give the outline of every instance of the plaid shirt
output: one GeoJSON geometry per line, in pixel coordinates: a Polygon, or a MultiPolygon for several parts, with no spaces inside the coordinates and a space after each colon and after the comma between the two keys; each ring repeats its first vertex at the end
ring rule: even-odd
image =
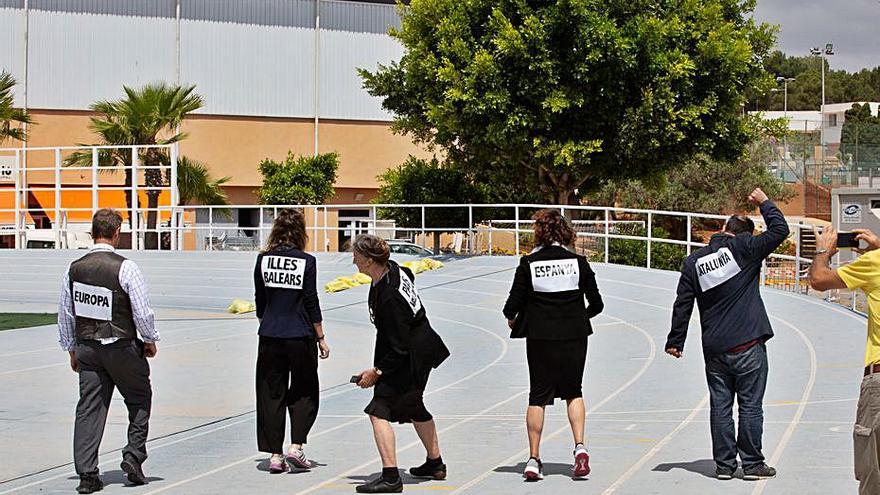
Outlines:
{"type": "MultiPolygon", "coordinates": [[[[151,307],[148,289],[142,273],[136,264],[130,260],[125,260],[120,267],[119,282],[124,291],[128,294],[131,302],[133,318],[138,331],[145,342],[155,342],[160,340],[158,332],[155,327],[153,311],[151,307]]],[[[76,343],[75,330],[75,319],[70,288],[69,266],[63,278],[59,303],[58,318],[59,342],[62,348],[67,351],[73,350],[76,343]]],[[[97,243],[89,251],[90,253],[98,250],[109,251],[116,251],[112,246],[102,243],[97,243]]],[[[101,339],[102,344],[114,343],[118,338],[101,339]]]]}

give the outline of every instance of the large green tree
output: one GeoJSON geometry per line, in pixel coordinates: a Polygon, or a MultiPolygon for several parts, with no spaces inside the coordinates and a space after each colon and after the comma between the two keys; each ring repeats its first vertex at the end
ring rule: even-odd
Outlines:
{"type": "Polygon", "coordinates": [[[22,124],[29,124],[33,122],[25,110],[14,108],[13,88],[17,84],[12,75],[5,71],[0,71],[0,144],[9,139],[24,141],[26,138],[25,130],[22,128],[22,124]]]}
{"type": "MultiPolygon", "coordinates": [[[[476,204],[485,202],[487,197],[486,188],[477,184],[462,170],[453,166],[444,166],[435,158],[429,161],[410,156],[404,163],[397,167],[386,171],[378,177],[380,184],[379,193],[375,202],[387,204],[460,204],[465,203],[476,204]]],[[[469,225],[469,216],[467,208],[425,208],[425,228],[461,228],[469,225]]],[[[422,208],[403,208],[384,209],[380,212],[383,217],[394,219],[397,227],[416,229],[422,228],[422,208]]],[[[441,231],[433,231],[435,253],[439,252],[441,231]]]]}
{"type": "Polygon", "coordinates": [[[372,72],[361,70],[365,88],[395,115],[394,130],[412,135],[415,141],[440,148],[450,162],[469,171],[518,177],[550,202],[569,203],[575,191],[597,188],[606,180],[658,175],[699,152],[718,158],[735,159],[750,138],[740,117],[746,91],[773,85],[761,62],[774,42],[774,29],[751,18],[755,0],[674,0],[662,2],[634,2],[630,0],[415,0],[401,9],[401,28],[390,32],[406,48],[402,58],[372,72]]]}
{"type": "Polygon", "coordinates": [[[872,115],[869,104],[854,104],[851,109],[846,111],[844,123],[842,128],[840,152],[845,163],[850,163],[859,169],[870,168],[875,169],[880,167],[880,110],[877,115],[872,115]]]}
{"type": "MultiPolygon", "coordinates": [[[[160,145],[178,143],[187,137],[186,133],[178,132],[180,124],[187,115],[203,106],[203,100],[195,91],[195,86],[169,85],[161,82],[149,84],[137,89],[124,87],[125,97],[115,101],[99,101],[91,105],[90,109],[99,115],[91,118],[90,128],[102,140],[92,145],[160,145]]],[[[156,229],[158,201],[162,187],[167,187],[170,182],[170,170],[161,166],[170,164],[170,157],[164,149],[154,148],[142,148],[138,153],[140,165],[145,167],[144,172],[147,201],[147,230],[156,229]]],[[[125,187],[131,187],[133,178],[131,149],[109,148],[101,151],[99,155],[99,166],[125,167],[125,187]]],[[[66,160],[66,164],[82,166],[91,164],[91,151],[73,153],[66,160]]],[[[149,249],[158,247],[158,238],[155,232],[147,232],[144,245],[149,249]]],[[[126,198],[129,211],[132,204],[131,193],[127,191],[126,198]]],[[[88,143],[80,146],[93,146],[88,143]]]]}

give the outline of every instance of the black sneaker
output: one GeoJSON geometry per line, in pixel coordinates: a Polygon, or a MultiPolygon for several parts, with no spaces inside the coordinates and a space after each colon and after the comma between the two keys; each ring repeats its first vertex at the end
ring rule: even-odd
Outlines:
{"type": "Polygon", "coordinates": [[[733,477],[734,471],[727,468],[717,467],[716,470],[716,478],[719,480],[731,480],[733,477]]]}
{"type": "Polygon", "coordinates": [[[141,464],[133,454],[128,453],[124,455],[123,461],[120,463],[120,468],[127,474],[127,478],[129,482],[135,485],[144,485],[147,481],[142,469],[141,464]]]}
{"type": "Polygon", "coordinates": [[[356,493],[401,493],[403,490],[403,486],[402,479],[398,477],[395,481],[386,480],[381,474],[379,477],[366,483],[356,487],[356,493]]]}
{"type": "Polygon", "coordinates": [[[80,483],[76,490],[80,494],[89,494],[103,490],[103,484],[98,475],[96,474],[91,474],[89,475],[80,475],[80,483]]]}
{"type": "Polygon", "coordinates": [[[444,480],[447,475],[447,466],[443,463],[437,463],[426,460],[423,464],[417,467],[413,467],[408,470],[411,476],[418,478],[430,478],[436,480],[444,480]]]}
{"type": "Polygon", "coordinates": [[[761,464],[745,469],[743,478],[744,480],[753,481],[774,478],[777,473],[775,468],[769,466],[765,463],[761,463],[761,464]]]}

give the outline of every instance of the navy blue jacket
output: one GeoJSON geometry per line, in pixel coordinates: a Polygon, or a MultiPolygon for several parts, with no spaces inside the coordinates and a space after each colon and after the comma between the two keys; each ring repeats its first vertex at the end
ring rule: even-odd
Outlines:
{"type": "Polygon", "coordinates": [[[671,330],[665,348],[683,349],[695,299],[699,307],[702,332],[702,343],[704,358],[724,353],[740,345],[759,339],[765,341],[773,337],[773,332],[759,290],[761,265],[763,260],[773,252],[788,236],[789,229],[782,213],[772,201],[767,200],[759,207],[767,226],[766,231],[756,237],[750,233],[741,233],[735,236],[723,233],[713,235],[708,245],[696,251],[684,260],[673,310],[671,330]]]}
{"type": "Polygon", "coordinates": [[[299,338],[315,336],[313,324],[323,321],[316,286],[317,271],[315,257],[298,249],[281,247],[258,255],[254,272],[256,315],[261,319],[258,335],[279,338],[299,338]]]}

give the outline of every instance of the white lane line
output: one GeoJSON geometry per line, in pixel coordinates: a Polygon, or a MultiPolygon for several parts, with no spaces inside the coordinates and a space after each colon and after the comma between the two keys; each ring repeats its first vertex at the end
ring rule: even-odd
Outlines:
{"type": "MultiPolygon", "coordinates": [[[[298,495],[304,495],[315,491],[329,485],[333,484],[347,476],[361,471],[382,461],[377,455],[376,457],[350,469],[332,478],[295,493],[298,495]]],[[[527,394],[528,390],[524,390],[477,413],[477,416],[487,413],[527,394]]],[[[465,418],[442,429],[438,430],[438,435],[442,434],[472,421],[477,418],[465,418]]],[[[397,452],[401,452],[422,444],[420,440],[416,440],[399,448],[398,447],[397,452]]]]}
{"type": "MultiPolygon", "coordinates": [[[[224,340],[250,335],[256,335],[256,330],[224,336],[189,341],[166,345],[162,345],[160,340],[159,347],[159,351],[181,347],[193,344],[224,340]]],[[[31,371],[58,367],[69,366],[69,361],[65,360],[62,362],[38,366],[18,369],[0,372],[0,376],[4,376],[31,371]]],[[[240,323],[237,321],[230,321],[230,322],[211,325],[215,326],[234,323],[240,323]]]]}
{"type": "MultiPolygon", "coordinates": [[[[639,380],[652,364],[656,356],[656,345],[650,334],[640,327],[618,318],[610,317],[614,318],[623,324],[632,328],[641,333],[649,344],[650,348],[650,352],[649,359],[645,361],[637,373],[621,386],[592,407],[586,411],[588,416],[595,412],[639,380]]],[[[453,494],[461,493],[470,488],[480,483],[494,473],[496,468],[500,466],[504,466],[521,459],[530,451],[526,448],[512,456],[496,464],[480,475],[472,479],[451,492],[453,494]]],[[[570,425],[567,424],[547,435],[542,436],[542,442],[549,440],[570,429],[570,425]]]]}
{"type": "MultiPolygon", "coordinates": [[[[432,316],[433,319],[445,321],[472,328],[490,335],[501,343],[501,352],[493,361],[470,374],[453,382],[424,394],[426,396],[435,394],[469,380],[490,369],[507,355],[509,348],[507,341],[489,330],[479,326],[457,320],[432,316]]],[[[220,467],[157,489],[142,495],[151,495],[163,492],[203,478],[250,461],[258,454],[252,453],[247,456],[220,467]]],[[[359,418],[349,421],[331,429],[322,431],[309,436],[316,438],[344,427],[358,423],[367,419],[365,415],[359,418]]],[[[347,322],[355,322],[355,320],[332,317],[329,320],[347,322]]],[[[524,391],[508,399],[508,401],[527,393],[524,391]]],[[[363,320],[357,323],[365,323],[363,320]]]]}
{"type": "MultiPolygon", "coordinates": [[[[797,333],[803,341],[809,351],[811,368],[808,381],[801,398],[801,403],[795,413],[788,427],[779,442],[773,454],[769,459],[769,465],[773,466],[778,463],[798,424],[803,414],[815,383],[817,371],[817,366],[815,349],[809,338],[798,328],[787,321],[780,318],[774,318],[797,333]]],[[[756,485],[751,495],[760,495],[764,490],[768,480],[760,480],[756,485]]]]}
{"type": "Polygon", "coordinates": [[[627,481],[665,446],[682,430],[694,419],[697,414],[701,412],[709,401],[709,397],[707,394],[691,411],[689,415],[662,439],[658,442],[641,458],[635,463],[610,486],[603,492],[603,495],[609,495],[615,492],[621,485],[627,481]]]}
{"type": "MultiPolygon", "coordinates": [[[[810,374],[801,397],[800,403],[788,427],[784,433],[773,454],[767,461],[772,465],[778,463],[800,420],[806,407],[810,395],[814,386],[817,372],[817,362],[815,349],[810,339],[801,330],[784,319],[774,316],[769,317],[780,322],[795,332],[801,339],[804,343],[808,351],[810,359],[810,374]]],[[[636,300],[618,297],[613,298],[636,304],[660,308],[671,312],[670,308],[654,305],[636,300]]],[[[757,483],[751,495],[760,495],[765,488],[767,480],[762,480],[757,483]]]]}

